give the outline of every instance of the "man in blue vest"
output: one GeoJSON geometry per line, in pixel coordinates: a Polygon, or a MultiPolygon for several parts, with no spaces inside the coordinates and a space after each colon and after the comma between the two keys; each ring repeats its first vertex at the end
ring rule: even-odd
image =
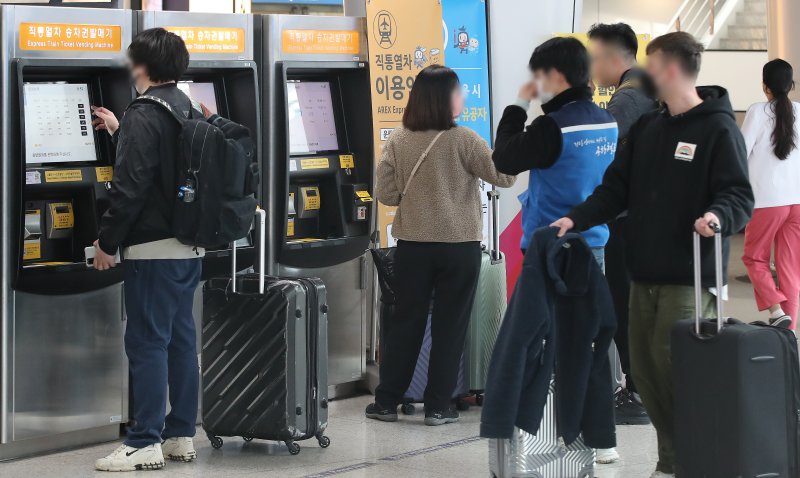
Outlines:
{"type": "MultiPolygon", "coordinates": [[[[498,127],[493,159],[499,172],[515,175],[530,170],[529,189],[521,195],[523,235],[520,248],[526,251],[533,232],[540,227],[546,227],[585,200],[602,181],[604,173],[614,158],[618,140],[618,128],[613,116],[593,103],[589,79],[589,59],[587,51],[581,42],[573,38],[553,38],[538,46],[533,53],[529,65],[534,78],[521,88],[517,102],[506,109],[498,127]],[[526,128],[530,104],[533,99],[540,99],[545,114],[538,117],[526,128]]],[[[600,225],[582,232],[601,266],[604,261],[604,248],[609,236],[608,226],[600,225]]],[[[615,449],[598,450],[597,463],[611,463],[619,458],[615,449]]]]}

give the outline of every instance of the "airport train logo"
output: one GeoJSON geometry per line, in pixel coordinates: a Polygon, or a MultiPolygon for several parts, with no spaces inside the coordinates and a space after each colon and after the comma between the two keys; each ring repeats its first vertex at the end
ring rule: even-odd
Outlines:
{"type": "Polygon", "coordinates": [[[376,14],[373,20],[373,32],[378,45],[384,49],[389,49],[395,44],[397,37],[397,28],[396,21],[390,12],[383,10],[376,14]]]}

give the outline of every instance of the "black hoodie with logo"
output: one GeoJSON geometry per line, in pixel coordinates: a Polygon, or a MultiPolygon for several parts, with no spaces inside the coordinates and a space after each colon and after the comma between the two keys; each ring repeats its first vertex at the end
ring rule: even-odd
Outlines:
{"type": "MultiPolygon", "coordinates": [[[[627,261],[633,280],[641,283],[661,285],[691,285],[693,281],[692,231],[695,220],[708,212],[713,212],[720,219],[723,235],[727,237],[741,230],[750,219],[754,205],[754,199],[748,176],[745,142],[737,126],[727,91],[720,86],[697,88],[703,103],[683,114],[671,116],[666,108],[644,115],[631,129],[626,144],[621,146],[614,161],[605,174],[603,182],[586,201],[573,209],[568,215],[575,223],[577,229],[584,230],[611,220],[627,209],[629,213],[627,235],[627,261]]],[[[714,285],[713,242],[704,239],[702,250],[703,284],[709,287],[714,285]]],[[[727,267],[728,239],[724,243],[724,258],[727,267]]]]}

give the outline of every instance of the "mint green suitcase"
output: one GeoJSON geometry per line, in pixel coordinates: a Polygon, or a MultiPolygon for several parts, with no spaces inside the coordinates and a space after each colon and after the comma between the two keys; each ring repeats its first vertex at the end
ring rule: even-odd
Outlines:
{"type": "Polygon", "coordinates": [[[499,247],[499,194],[496,190],[488,191],[490,206],[490,248],[483,252],[480,275],[469,324],[465,349],[466,376],[470,392],[475,394],[478,405],[482,404],[482,393],[484,389],[490,360],[507,304],[506,261],[499,247]]]}

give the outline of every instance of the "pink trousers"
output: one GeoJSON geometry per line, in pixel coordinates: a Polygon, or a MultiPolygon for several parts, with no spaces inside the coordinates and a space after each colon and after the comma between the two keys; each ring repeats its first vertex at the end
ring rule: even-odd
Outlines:
{"type": "Polygon", "coordinates": [[[753,285],[758,309],[762,311],[778,303],[785,313],[791,316],[793,330],[797,323],[798,304],[800,300],[800,205],[774,207],[755,209],[751,222],[747,225],[743,260],[753,285]],[[778,285],[773,278],[770,264],[773,247],[778,278],[778,285]]]}

